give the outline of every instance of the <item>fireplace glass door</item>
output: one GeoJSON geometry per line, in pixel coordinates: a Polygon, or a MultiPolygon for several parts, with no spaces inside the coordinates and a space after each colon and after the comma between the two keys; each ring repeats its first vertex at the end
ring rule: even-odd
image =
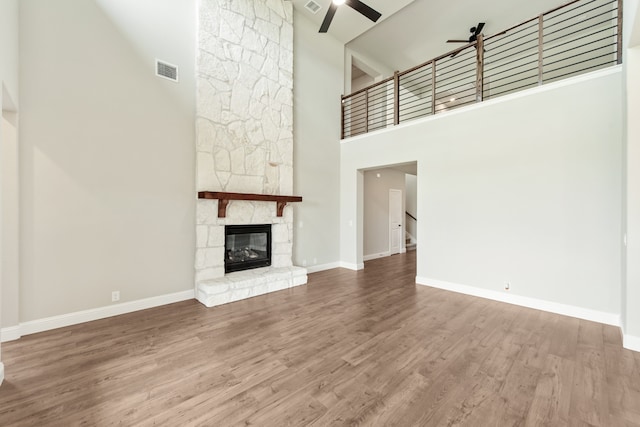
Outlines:
{"type": "Polygon", "coordinates": [[[225,227],[225,273],[262,267],[271,266],[271,224],[264,225],[234,225],[225,227]]]}

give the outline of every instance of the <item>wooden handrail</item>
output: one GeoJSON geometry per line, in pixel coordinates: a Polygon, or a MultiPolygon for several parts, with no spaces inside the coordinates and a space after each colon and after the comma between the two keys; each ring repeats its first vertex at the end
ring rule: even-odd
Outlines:
{"type": "Polygon", "coordinates": [[[540,15],[545,16],[556,11],[569,6],[582,0],[573,0],[569,2],[549,10],[533,18],[526,20],[503,31],[484,38],[485,42],[491,39],[505,34],[515,29],[524,25],[532,22],[538,20],[540,15]]]}

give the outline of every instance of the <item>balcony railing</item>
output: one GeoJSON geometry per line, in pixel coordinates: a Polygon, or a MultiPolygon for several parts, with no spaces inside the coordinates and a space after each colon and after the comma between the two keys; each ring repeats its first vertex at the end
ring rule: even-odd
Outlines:
{"type": "Polygon", "coordinates": [[[587,72],[622,63],[622,0],[575,0],[487,38],[481,35],[473,42],[405,71],[395,72],[393,76],[342,98],[342,139],[439,113],[587,72]]]}

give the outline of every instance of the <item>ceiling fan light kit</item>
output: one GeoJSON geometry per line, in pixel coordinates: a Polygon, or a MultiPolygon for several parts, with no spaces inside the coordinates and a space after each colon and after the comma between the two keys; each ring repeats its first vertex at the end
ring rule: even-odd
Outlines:
{"type": "Polygon", "coordinates": [[[377,22],[381,15],[382,14],[359,0],[332,0],[319,30],[320,33],[325,33],[327,32],[339,5],[345,4],[358,12],[373,22],[377,22]]]}

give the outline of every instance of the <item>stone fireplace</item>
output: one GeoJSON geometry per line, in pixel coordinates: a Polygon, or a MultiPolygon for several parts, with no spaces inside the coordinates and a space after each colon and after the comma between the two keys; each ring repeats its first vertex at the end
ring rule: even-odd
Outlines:
{"type": "MultiPolygon", "coordinates": [[[[293,195],[293,11],[291,2],[283,0],[200,0],[198,7],[199,20],[197,78],[196,144],[197,160],[197,191],[202,192],[220,192],[265,195],[293,195]]],[[[197,206],[197,240],[195,269],[196,293],[198,300],[209,307],[307,283],[306,269],[292,265],[293,207],[260,200],[232,200],[200,199],[197,206]],[[243,271],[225,271],[227,226],[249,226],[269,225],[271,229],[270,265],[243,271]],[[221,217],[218,207],[222,203],[225,214],[221,217]]]]}

